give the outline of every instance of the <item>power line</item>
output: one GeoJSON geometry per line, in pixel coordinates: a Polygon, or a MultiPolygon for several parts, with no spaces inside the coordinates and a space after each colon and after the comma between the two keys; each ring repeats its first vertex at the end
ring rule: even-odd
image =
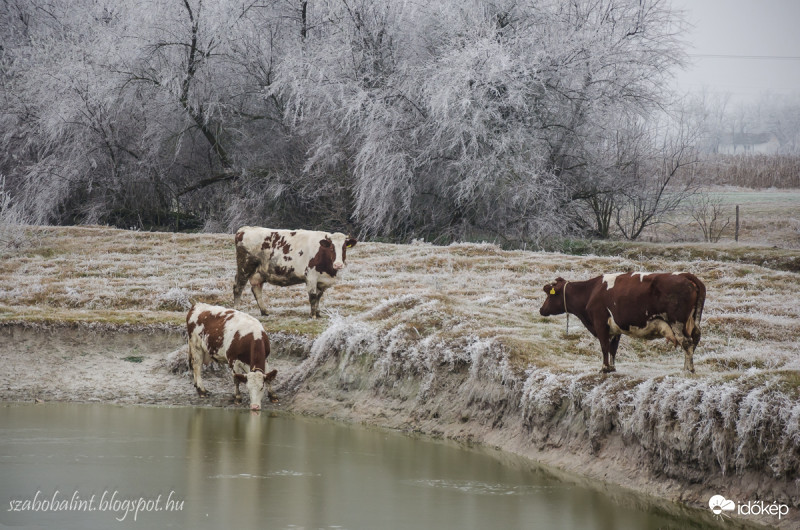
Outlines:
{"type": "Polygon", "coordinates": [[[747,55],[725,54],[695,54],[689,53],[690,57],[708,58],[731,59],[751,59],[762,60],[760,59],[769,60],[800,60],[800,56],[790,56],[768,55],[747,55]]]}

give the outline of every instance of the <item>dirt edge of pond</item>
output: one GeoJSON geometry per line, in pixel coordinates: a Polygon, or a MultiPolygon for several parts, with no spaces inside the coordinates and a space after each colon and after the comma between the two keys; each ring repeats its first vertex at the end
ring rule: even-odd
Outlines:
{"type": "MultiPolygon", "coordinates": [[[[609,425],[599,434],[579,403],[567,395],[547,416],[525,411],[519,396],[525,389],[513,388],[496,379],[487,360],[470,365],[462,362],[438,363],[426,373],[414,373],[398,359],[396,363],[358,351],[358,346],[288,335],[272,335],[272,364],[284,375],[276,386],[282,398],[278,405],[266,405],[287,411],[479,444],[530,458],[553,469],[643,494],[659,501],[708,510],[708,499],[717,493],[735,499],[789,502],[791,507],[788,518],[760,517],[736,518],[727,522],[760,523],[795,529],[800,523],[800,480],[779,480],[762,473],[729,474],[702,474],[702,481],[687,468],[676,466],[666,475],[643,446],[609,425]]],[[[202,400],[194,392],[185,359],[185,339],[177,329],[92,329],[81,326],[13,326],[0,326],[0,348],[7,368],[0,376],[0,399],[7,401],[52,401],[231,407],[231,386],[226,367],[205,369],[206,384],[213,396],[202,400]]]]}

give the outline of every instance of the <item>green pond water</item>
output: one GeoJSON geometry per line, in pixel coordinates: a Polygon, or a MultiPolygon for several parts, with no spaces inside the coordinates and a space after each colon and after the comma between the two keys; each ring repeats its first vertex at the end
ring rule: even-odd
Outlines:
{"type": "Polygon", "coordinates": [[[135,407],[98,404],[5,404],[0,404],[0,527],[101,529],[118,528],[409,529],[607,529],[709,528],[716,525],[710,513],[644,500],[639,496],[562,481],[526,460],[501,453],[379,430],[269,412],[255,413],[239,409],[135,407]]]}

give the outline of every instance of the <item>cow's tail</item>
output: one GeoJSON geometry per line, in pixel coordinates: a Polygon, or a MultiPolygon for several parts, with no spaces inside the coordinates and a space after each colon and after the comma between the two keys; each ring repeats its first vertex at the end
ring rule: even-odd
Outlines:
{"type": "Polygon", "coordinates": [[[706,295],[706,288],[703,282],[693,274],[689,273],[684,273],[684,276],[697,286],[697,298],[695,308],[695,315],[694,319],[696,324],[699,325],[701,321],[706,295]]]}

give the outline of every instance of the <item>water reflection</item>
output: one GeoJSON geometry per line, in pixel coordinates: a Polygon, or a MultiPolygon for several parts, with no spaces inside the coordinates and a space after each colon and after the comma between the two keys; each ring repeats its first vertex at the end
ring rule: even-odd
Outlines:
{"type": "MultiPolygon", "coordinates": [[[[137,523],[125,520],[121,526],[224,528],[232,527],[281,529],[341,528],[346,529],[407,528],[464,529],[475,528],[620,529],[709,527],[714,521],[703,512],[687,511],[682,517],[618,492],[612,495],[557,480],[548,473],[520,459],[375,430],[265,412],[257,413],[236,409],[121,407],[99,405],[0,406],[0,501],[44,491],[98,493],[107,490],[138,496],[166,495],[173,490],[186,506],[178,513],[144,513],[137,523]]],[[[108,513],[0,513],[0,524],[55,525],[61,528],[105,528],[118,525],[108,513]]]]}

